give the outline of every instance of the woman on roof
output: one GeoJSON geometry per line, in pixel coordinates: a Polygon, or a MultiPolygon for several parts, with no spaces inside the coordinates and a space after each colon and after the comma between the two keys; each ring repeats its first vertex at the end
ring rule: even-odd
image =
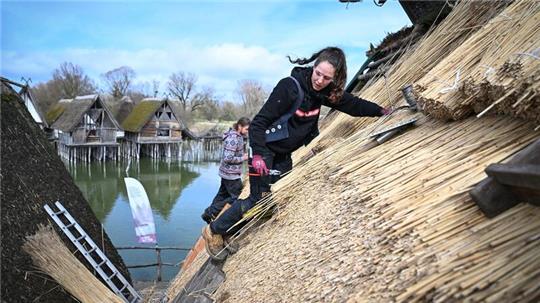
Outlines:
{"type": "Polygon", "coordinates": [[[270,184],[292,168],[291,153],[303,145],[307,145],[318,133],[318,122],[321,105],[327,106],[356,117],[366,116],[375,117],[389,114],[390,110],[385,109],[374,103],[354,96],[344,90],[347,77],[345,55],[341,49],[336,47],[328,47],[314,53],[311,57],[293,60],[288,56],[290,63],[301,65],[293,68],[290,76],[279,81],[266,102],[252,121],[249,134],[249,139],[252,156],[248,159],[250,190],[250,195],[245,199],[238,199],[220,216],[204,228],[202,234],[205,240],[208,253],[216,259],[224,247],[223,236],[229,236],[234,232],[230,228],[241,220],[243,214],[254,206],[262,197],[270,192],[270,184]],[[313,66],[303,66],[313,62],[313,66]]]}

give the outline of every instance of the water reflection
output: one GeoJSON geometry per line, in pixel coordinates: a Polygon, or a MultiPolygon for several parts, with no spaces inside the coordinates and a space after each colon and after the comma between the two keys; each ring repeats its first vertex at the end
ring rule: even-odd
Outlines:
{"type": "MultiPolygon", "coordinates": [[[[183,162],[167,162],[143,158],[138,161],[131,163],[128,174],[142,183],[148,195],[154,215],[159,246],[170,246],[191,247],[198,237],[203,224],[200,215],[205,207],[209,204],[219,186],[218,163],[214,162],[187,163],[183,162]]],[[[139,245],[136,241],[131,212],[123,178],[126,177],[127,162],[111,162],[96,162],[81,164],[66,164],[76,183],[88,201],[115,246],[132,246],[139,245]]],[[[119,252],[127,265],[156,263],[156,256],[154,250],[134,251],[123,250],[119,252]]],[[[131,270],[132,278],[136,280],[154,280],[156,267],[141,269],[131,270]]],[[[178,263],[185,257],[186,252],[167,251],[162,254],[163,262],[178,263]]],[[[163,280],[171,280],[177,272],[179,268],[163,267],[163,280]]]]}

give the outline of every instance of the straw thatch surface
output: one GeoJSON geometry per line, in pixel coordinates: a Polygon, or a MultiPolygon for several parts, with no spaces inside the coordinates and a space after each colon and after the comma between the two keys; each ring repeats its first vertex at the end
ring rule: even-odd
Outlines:
{"type": "Polygon", "coordinates": [[[118,123],[110,111],[105,103],[101,101],[99,95],[88,95],[86,96],[79,96],[71,100],[61,100],[55,105],[51,109],[47,114],[47,120],[54,121],[51,126],[51,128],[60,130],[66,132],[72,131],[82,120],[83,114],[86,113],[95,102],[99,102],[109,116],[115,127],[120,128],[118,123]]]}
{"type": "Polygon", "coordinates": [[[486,219],[466,194],[470,187],[485,177],[483,170],[489,163],[500,161],[534,139],[528,124],[504,118],[485,118],[480,120],[472,119],[449,124],[429,121],[409,132],[380,146],[365,150],[365,142],[362,138],[348,140],[314,157],[302,167],[298,167],[275,187],[274,198],[281,210],[272,223],[258,232],[253,240],[228,261],[224,269],[228,279],[215,297],[226,291],[231,296],[229,303],[241,300],[273,302],[324,301],[340,302],[359,300],[381,301],[410,299],[477,298],[503,296],[504,301],[530,299],[540,295],[540,289],[535,282],[540,268],[540,259],[537,254],[540,243],[534,236],[540,233],[540,209],[523,205],[493,220],[486,219]]]}
{"type": "Polygon", "coordinates": [[[132,100],[127,95],[120,100],[116,102],[120,103],[117,110],[114,114],[116,120],[121,124],[129,115],[133,110],[134,106],[135,106],[132,100]]]}
{"type": "Polygon", "coordinates": [[[160,107],[165,101],[164,100],[150,99],[143,99],[140,103],[136,105],[126,119],[122,122],[122,126],[124,130],[132,132],[139,132],[146,123],[151,119],[154,114],[160,107]]]}
{"type": "Polygon", "coordinates": [[[28,237],[23,249],[30,254],[35,265],[58,282],[64,288],[81,302],[88,303],[116,302],[120,303],[125,302],[117,296],[92,274],[87,268],[83,266],[64,244],[51,226],[41,226],[36,234],[28,237]]]}
{"type": "Polygon", "coordinates": [[[47,110],[46,117],[47,123],[52,126],[53,123],[62,115],[66,108],[68,103],[72,101],[72,99],[60,99],[56,104],[52,105],[48,111],[47,110]]]}
{"type": "Polygon", "coordinates": [[[143,100],[136,105],[122,123],[122,126],[124,130],[132,132],[139,132],[149,121],[157,110],[165,103],[170,107],[176,119],[180,124],[181,130],[186,128],[181,115],[180,102],[169,100],[164,100],[158,99],[148,98],[143,100]]]}
{"type": "MultiPolygon", "coordinates": [[[[451,123],[423,117],[416,127],[379,146],[373,144],[367,137],[387,124],[410,115],[405,112],[388,119],[357,119],[338,114],[311,145],[295,154],[295,162],[305,161],[274,186],[272,198],[262,202],[261,208],[276,203],[277,214],[261,228],[253,230],[239,252],[229,258],[224,268],[227,278],[214,297],[225,302],[275,302],[448,301],[527,302],[540,300],[540,256],[540,208],[522,204],[493,219],[486,219],[468,195],[468,190],[485,177],[483,170],[490,163],[503,161],[538,137],[533,124],[510,117],[473,117],[451,123]]],[[[421,80],[427,73],[437,73],[436,66],[509,5],[501,2],[465,1],[460,3],[446,19],[390,70],[386,79],[378,79],[361,93],[362,97],[387,105],[404,104],[399,92],[402,86],[421,80]]]]}
{"type": "Polygon", "coordinates": [[[540,86],[540,1],[516,1],[485,25],[436,66],[430,73],[416,83],[416,89],[420,94],[420,102],[427,114],[440,119],[461,119],[475,112],[489,112],[507,114],[535,121],[540,125],[540,98],[538,94],[540,86]]]}
{"type": "Polygon", "coordinates": [[[97,95],[94,94],[95,98],[86,98],[78,100],[74,99],[69,102],[62,103],[62,112],[56,120],[50,127],[54,129],[58,129],[63,131],[68,132],[74,128],[81,120],[84,113],[93,105],[97,98],[97,95]]]}
{"type": "Polygon", "coordinates": [[[0,162],[1,240],[1,302],[76,302],[71,296],[61,289],[55,281],[36,271],[30,256],[21,249],[27,235],[36,233],[39,224],[46,224],[50,219],[43,208],[44,203],[50,204],[60,200],[97,244],[98,242],[105,253],[129,281],[129,273],[106,233],[102,231],[100,223],[43,132],[34,121],[16,93],[2,85],[1,98],[1,158],[0,162]]]}

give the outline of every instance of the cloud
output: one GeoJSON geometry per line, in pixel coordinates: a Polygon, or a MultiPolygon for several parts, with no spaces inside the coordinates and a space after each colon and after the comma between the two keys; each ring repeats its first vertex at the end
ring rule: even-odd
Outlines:
{"type": "Polygon", "coordinates": [[[237,81],[244,79],[255,79],[266,85],[275,84],[281,78],[287,75],[290,65],[283,54],[272,52],[262,46],[227,43],[198,47],[186,42],[180,42],[158,47],[146,48],[138,50],[90,49],[75,48],[58,51],[26,52],[22,53],[6,52],[2,53],[2,73],[17,78],[21,76],[32,77],[35,83],[50,79],[53,70],[65,61],[80,65],[88,76],[99,82],[101,74],[118,67],[126,65],[134,69],[137,75],[135,85],[146,85],[157,79],[160,83],[164,90],[170,74],[182,71],[196,74],[198,78],[198,85],[202,87],[206,86],[214,88],[217,94],[229,99],[233,98],[237,81]]]}
{"type": "MultiPolygon", "coordinates": [[[[125,12],[140,15],[140,9],[149,10],[162,17],[143,26],[129,23],[130,18],[122,18],[121,22],[108,18],[96,20],[90,27],[81,29],[75,33],[65,30],[72,28],[72,21],[60,23],[55,30],[48,29],[39,35],[49,37],[34,45],[35,39],[18,40],[19,35],[13,35],[2,48],[1,74],[16,80],[23,76],[32,78],[34,83],[45,81],[51,78],[52,71],[65,61],[80,65],[88,75],[99,83],[101,74],[124,65],[129,66],[137,72],[136,85],[151,85],[153,80],[159,81],[163,90],[171,73],[181,71],[194,73],[199,77],[198,85],[214,87],[215,93],[229,99],[233,99],[237,81],[245,79],[255,79],[271,89],[282,77],[289,75],[291,65],[284,56],[306,57],[322,47],[337,45],[346,51],[350,78],[365,60],[365,51],[371,41],[376,45],[388,31],[395,31],[408,22],[399,4],[390,2],[381,10],[370,3],[350,5],[349,9],[337,2],[306,5],[304,1],[286,6],[282,3],[249,5],[242,3],[231,5],[207,2],[207,6],[194,5],[174,6],[163,11],[162,6],[152,7],[132,5],[125,12]],[[170,17],[169,12],[176,11],[180,8],[186,9],[186,23],[179,22],[185,18],[170,17]],[[205,16],[218,10],[226,10],[207,20],[205,16]]],[[[109,5],[110,15],[119,7],[109,5]]],[[[83,9],[96,9],[100,6],[91,5],[83,9]]],[[[72,12],[83,8],[73,5],[72,12]]],[[[26,31],[34,31],[35,27],[28,27],[26,31]]],[[[13,24],[20,22],[15,18],[13,24]]]]}

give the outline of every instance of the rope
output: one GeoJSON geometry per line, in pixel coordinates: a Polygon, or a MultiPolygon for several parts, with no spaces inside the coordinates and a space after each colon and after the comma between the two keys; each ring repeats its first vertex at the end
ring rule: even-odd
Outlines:
{"type": "Polygon", "coordinates": [[[516,53],[513,55],[522,56],[529,56],[535,59],[540,60],[540,48],[538,48],[530,52],[526,52],[516,53]]]}
{"type": "Polygon", "coordinates": [[[439,91],[439,93],[445,94],[445,93],[453,91],[457,89],[458,87],[459,82],[460,78],[460,74],[461,70],[459,68],[456,72],[456,77],[455,77],[453,85],[449,87],[444,88],[439,91]]]}

